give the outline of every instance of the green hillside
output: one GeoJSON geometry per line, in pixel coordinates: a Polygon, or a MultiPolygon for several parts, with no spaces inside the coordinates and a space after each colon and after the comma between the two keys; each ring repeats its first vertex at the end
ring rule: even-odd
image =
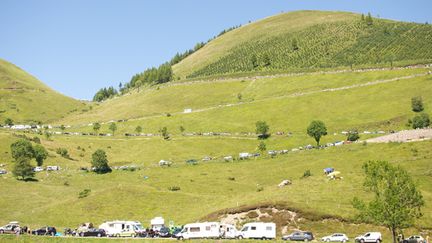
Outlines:
{"type": "Polygon", "coordinates": [[[75,111],[83,109],[86,105],[74,99],[63,95],[53,90],[32,76],[16,66],[4,60],[0,59],[0,125],[6,118],[10,118],[17,123],[28,123],[45,122],[55,120],[75,111]]]}
{"type": "Polygon", "coordinates": [[[382,65],[389,66],[393,63],[412,63],[430,61],[432,57],[432,26],[423,24],[407,23],[373,18],[372,24],[368,24],[367,20],[362,20],[359,14],[340,12],[300,11],[277,15],[247,25],[227,33],[212,41],[202,48],[173,67],[176,76],[193,78],[243,72],[284,71],[292,71],[353,66],[358,67],[382,65]]]}

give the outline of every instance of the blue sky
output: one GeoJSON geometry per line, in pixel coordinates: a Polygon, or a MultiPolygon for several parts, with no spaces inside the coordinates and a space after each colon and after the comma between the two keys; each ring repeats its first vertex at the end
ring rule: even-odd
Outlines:
{"type": "Polygon", "coordinates": [[[424,23],[432,23],[432,0],[426,0],[286,0],[217,0],[211,1],[193,0],[63,0],[0,0],[0,58],[10,61],[27,71],[61,93],[80,99],[91,99],[99,88],[111,85],[117,87],[119,82],[128,82],[132,75],[149,67],[158,65],[168,60],[176,53],[193,47],[195,43],[207,40],[224,29],[235,25],[242,24],[275,14],[288,11],[309,9],[320,10],[339,10],[366,13],[370,12],[375,16],[392,19],[424,23]]]}

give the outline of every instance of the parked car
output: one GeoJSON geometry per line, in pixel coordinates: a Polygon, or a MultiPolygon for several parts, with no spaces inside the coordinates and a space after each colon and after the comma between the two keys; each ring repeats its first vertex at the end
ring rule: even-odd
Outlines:
{"type": "Polygon", "coordinates": [[[105,231],[106,230],[94,228],[90,228],[84,231],[81,231],[78,235],[82,237],[90,237],[88,236],[97,237],[106,237],[107,235],[105,231]]]}
{"type": "Polygon", "coordinates": [[[374,242],[378,243],[382,242],[382,237],[380,232],[368,232],[363,235],[361,235],[355,238],[355,242],[363,243],[370,242],[374,242]]]}
{"type": "Polygon", "coordinates": [[[48,171],[56,171],[60,170],[60,167],[58,166],[47,166],[46,169],[48,171]]]}
{"type": "Polygon", "coordinates": [[[339,233],[334,233],[334,234],[327,236],[321,238],[321,241],[328,242],[341,242],[345,243],[345,242],[349,241],[349,239],[345,234],[339,233]]]}
{"type": "Polygon", "coordinates": [[[33,168],[33,171],[36,172],[40,172],[44,170],[43,167],[38,167],[40,166],[33,168]]]}
{"type": "Polygon", "coordinates": [[[42,227],[38,229],[34,230],[31,231],[31,234],[36,235],[48,235],[55,236],[57,233],[57,231],[55,227],[51,227],[47,226],[46,227],[42,227]]]}
{"type": "Polygon", "coordinates": [[[4,226],[0,227],[0,234],[14,234],[15,232],[15,228],[18,227],[19,227],[19,223],[17,221],[13,221],[8,224],[4,226]]]}
{"type": "Polygon", "coordinates": [[[312,232],[308,232],[296,231],[298,232],[294,232],[289,235],[284,236],[283,235],[282,240],[297,241],[312,241],[314,238],[312,232]]]}
{"type": "Polygon", "coordinates": [[[7,174],[7,171],[3,169],[1,169],[0,172],[0,174],[7,174]]]}
{"type": "Polygon", "coordinates": [[[414,236],[411,236],[403,240],[403,243],[426,243],[425,239],[421,236],[417,235],[412,235],[414,236]]]}
{"type": "Polygon", "coordinates": [[[161,227],[157,233],[157,236],[163,238],[167,238],[171,237],[170,229],[166,227],[162,227],[162,229],[161,227]]]}

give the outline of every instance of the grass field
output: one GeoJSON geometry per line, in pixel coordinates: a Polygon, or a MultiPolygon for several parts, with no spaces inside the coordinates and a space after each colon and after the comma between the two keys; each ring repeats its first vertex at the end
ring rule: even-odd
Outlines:
{"type": "Polygon", "coordinates": [[[0,59],[0,124],[2,124],[7,117],[13,119],[16,124],[24,124],[53,121],[61,118],[67,115],[86,108],[86,104],[72,98],[63,95],[53,90],[29,74],[12,64],[0,59]]]}

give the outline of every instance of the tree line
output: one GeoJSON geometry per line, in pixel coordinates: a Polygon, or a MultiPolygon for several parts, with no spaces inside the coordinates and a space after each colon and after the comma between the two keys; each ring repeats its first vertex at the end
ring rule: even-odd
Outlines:
{"type": "Polygon", "coordinates": [[[184,59],[197,51],[203,47],[208,43],[214,39],[237,28],[241,27],[241,25],[237,25],[223,30],[218,35],[211,38],[205,42],[198,42],[193,48],[181,53],[176,53],[174,57],[169,61],[164,63],[157,67],[152,67],[145,70],[132,76],[131,80],[123,85],[120,81],[119,85],[118,90],[111,86],[107,88],[102,88],[94,95],[93,100],[99,102],[109,99],[119,94],[123,94],[131,89],[139,87],[146,84],[152,85],[165,83],[174,80],[172,66],[180,62],[184,59]]]}

